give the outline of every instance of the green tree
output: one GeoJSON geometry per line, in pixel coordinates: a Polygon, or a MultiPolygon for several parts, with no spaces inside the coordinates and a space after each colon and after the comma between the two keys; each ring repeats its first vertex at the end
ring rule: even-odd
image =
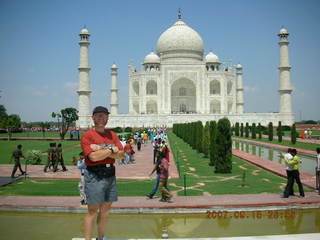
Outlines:
{"type": "Polygon", "coordinates": [[[260,123],[258,125],[258,131],[259,139],[263,138],[262,137],[262,127],[260,123]]]}
{"type": "Polygon", "coordinates": [[[69,127],[77,120],[78,120],[78,116],[77,112],[79,112],[74,108],[65,108],[60,111],[60,113],[55,113],[53,112],[51,116],[54,118],[57,118],[58,122],[58,126],[61,118],[61,120],[60,137],[62,141],[64,139],[65,135],[68,131],[69,127]]]}
{"type": "Polygon", "coordinates": [[[250,123],[246,122],[245,129],[245,137],[248,138],[249,136],[249,124],[250,123]]]}
{"type": "Polygon", "coordinates": [[[239,130],[240,132],[239,126],[239,122],[236,122],[235,127],[235,136],[239,136],[239,130]]]}
{"type": "Polygon", "coordinates": [[[6,107],[5,109],[4,105],[0,105],[0,122],[2,122],[6,117],[7,119],[8,115],[6,111],[6,107]]]}
{"type": "Polygon", "coordinates": [[[253,122],[252,127],[251,135],[253,139],[256,139],[256,124],[254,123],[253,122]]]}
{"type": "Polygon", "coordinates": [[[243,137],[244,130],[244,126],[242,122],[240,128],[240,136],[243,137]]]}
{"type": "Polygon", "coordinates": [[[210,147],[209,152],[210,160],[209,164],[210,166],[214,166],[215,165],[215,161],[217,157],[217,148],[216,144],[217,134],[217,125],[216,121],[210,121],[209,125],[210,141],[210,147]]]}
{"type": "Polygon", "coordinates": [[[272,122],[269,122],[268,129],[268,137],[269,141],[273,141],[273,126],[272,122]]]}
{"type": "Polygon", "coordinates": [[[231,126],[230,122],[227,118],[223,118],[218,121],[217,128],[216,147],[217,145],[217,158],[215,161],[215,173],[231,173],[232,167],[232,147],[231,130],[231,126]]]}
{"type": "Polygon", "coordinates": [[[0,124],[1,126],[1,128],[5,128],[7,130],[8,136],[8,140],[11,140],[12,134],[12,130],[17,129],[19,129],[21,126],[21,120],[19,116],[20,115],[12,114],[3,119],[0,124]]]}
{"type": "Polygon", "coordinates": [[[277,129],[278,142],[282,142],[282,137],[283,133],[282,130],[281,121],[279,121],[277,129]]]}
{"type": "Polygon", "coordinates": [[[206,122],[206,123],[203,129],[202,142],[202,149],[205,157],[208,157],[209,156],[210,142],[210,133],[209,122],[206,122]]]}
{"type": "Polygon", "coordinates": [[[293,123],[291,130],[291,143],[294,144],[296,143],[297,134],[296,129],[295,123],[294,125],[293,123]]]}
{"type": "Polygon", "coordinates": [[[196,148],[198,151],[203,153],[202,145],[203,131],[203,125],[201,121],[197,121],[196,124],[196,146],[197,144],[196,148]]]}

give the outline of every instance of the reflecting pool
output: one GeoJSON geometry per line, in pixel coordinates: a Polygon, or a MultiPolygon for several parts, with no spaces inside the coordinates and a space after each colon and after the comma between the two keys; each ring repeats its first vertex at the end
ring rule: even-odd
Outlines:
{"type": "MultiPolygon", "coordinates": [[[[320,209],[309,209],[299,210],[294,209],[290,210],[248,211],[247,212],[239,211],[228,212],[224,211],[208,211],[208,213],[194,214],[111,214],[110,219],[106,227],[107,237],[112,238],[160,238],[164,232],[168,234],[169,238],[194,238],[217,237],[246,236],[286,234],[309,233],[313,233],[320,232],[320,209]]],[[[74,237],[82,237],[83,214],[63,213],[34,213],[0,212],[0,239],[11,239],[42,240],[46,239],[55,240],[70,240],[74,237]]]]}
{"type": "MultiPolygon", "coordinates": [[[[236,149],[242,151],[258,156],[262,158],[283,164],[285,164],[284,163],[280,157],[280,153],[284,153],[284,151],[267,147],[245,142],[233,140],[233,149],[236,149]]],[[[316,158],[306,156],[298,153],[298,155],[301,159],[302,163],[300,169],[304,171],[308,172],[312,174],[315,174],[316,161],[316,158]]]]}

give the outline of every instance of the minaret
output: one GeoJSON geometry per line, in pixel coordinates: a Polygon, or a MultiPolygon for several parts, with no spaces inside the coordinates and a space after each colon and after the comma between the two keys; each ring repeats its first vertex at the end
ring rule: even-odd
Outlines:
{"type": "Polygon", "coordinates": [[[280,64],[278,69],[279,69],[280,74],[279,79],[280,85],[279,89],[280,97],[280,107],[279,112],[282,113],[292,113],[292,109],[291,96],[292,90],[290,76],[290,71],[291,67],[289,63],[289,59],[288,48],[289,42],[287,39],[289,34],[287,30],[285,28],[281,28],[281,29],[278,35],[280,39],[279,43],[280,49],[280,64]]]}
{"type": "Polygon", "coordinates": [[[111,68],[111,105],[111,114],[113,115],[117,115],[118,113],[118,96],[117,79],[118,74],[117,71],[118,68],[114,63],[111,68]]]}
{"type": "Polygon", "coordinates": [[[236,70],[236,113],[239,114],[243,114],[244,112],[244,107],[243,86],[243,81],[242,74],[243,76],[242,69],[242,65],[238,64],[237,63],[236,70]]]}
{"type": "Polygon", "coordinates": [[[79,96],[78,109],[78,115],[79,117],[77,125],[81,128],[90,128],[91,126],[90,119],[91,121],[90,102],[90,93],[91,95],[90,84],[89,73],[91,69],[89,65],[89,49],[88,49],[90,44],[89,39],[90,34],[86,28],[83,28],[79,34],[80,38],[79,44],[80,46],[80,63],[78,68],[79,72],[79,88],[77,92],[79,96]]]}

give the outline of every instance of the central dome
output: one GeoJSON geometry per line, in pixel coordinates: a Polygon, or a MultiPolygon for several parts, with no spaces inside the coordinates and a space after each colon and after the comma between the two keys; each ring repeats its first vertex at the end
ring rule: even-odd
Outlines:
{"type": "Polygon", "coordinates": [[[157,52],[160,57],[164,59],[169,58],[195,58],[201,60],[203,59],[203,54],[204,50],[202,38],[200,36],[197,32],[182,21],[182,20],[178,20],[178,21],[164,32],[160,36],[157,43],[157,52]]]}

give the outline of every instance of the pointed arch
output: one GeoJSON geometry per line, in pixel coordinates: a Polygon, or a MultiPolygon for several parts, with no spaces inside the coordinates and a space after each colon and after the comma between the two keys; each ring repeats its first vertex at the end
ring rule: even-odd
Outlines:
{"type": "Polygon", "coordinates": [[[221,93],[221,86],[219,81],[217,80],[212,80],[210,83],[210,95],[220,95],[221,93]]]}

